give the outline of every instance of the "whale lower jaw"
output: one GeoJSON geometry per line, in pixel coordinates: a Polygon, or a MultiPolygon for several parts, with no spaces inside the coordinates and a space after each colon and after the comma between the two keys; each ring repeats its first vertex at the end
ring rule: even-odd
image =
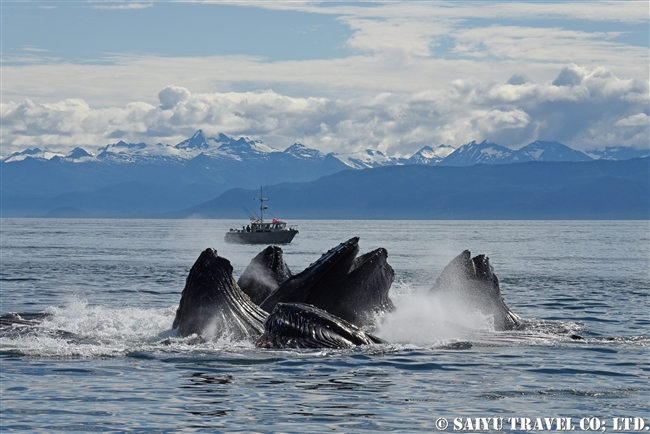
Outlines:
{"type": "Polygon", "coordinates": [[[256,345],[263,348],[327,348],[338,349],[370,344],[385,343],[382,339],[363,331],[354,325],[325,311],[308,304],[300,303],[278,303],[264,323],[264,334],[257,340],[256,345]]]}
{"type": "Polygon", "coordinates": [[[195,334],[207,341],[227,337],[236,340],[253,340],[263,332],[263,322],[268,314],[252,302],[249,297],[239,288],[232,275],[232,266],[228,260],[218,255],[216,250],[207,248],[199,257],[191,269],[186,281],[172,328],[177,329],[179,336],[186,337],[195,334]]]}

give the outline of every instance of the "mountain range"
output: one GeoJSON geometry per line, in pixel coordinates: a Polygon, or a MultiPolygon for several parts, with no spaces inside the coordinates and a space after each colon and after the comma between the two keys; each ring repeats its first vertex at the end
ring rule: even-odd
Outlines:
{"type": "Polygon", "coordinates": [[[610,148],[585,154],[557,142],[536,141],[518,150],[513,150],[488,141],[468,143],[456,149],[450,146],[424,147],[408,158],[393,157],[373,149],[347,154],[325,154],[297,143],[282,151],[270,147],[261,141],[243,137],[235,138],[222,134],[207,138],[200,129],[191,137],[175,145],[118,142],[104,146],[94,154],[78,146],[66,155],[46,149],[29,149],[9,155],[1,160],[2,217],[47,216],[148,217],[188,208],[210,200],[233,188],[256,189],[261,185],[271,185],[286,182],[299,183],[308,182],[349,169],[368,169],[396,166],[472,166],[478,164],[507,164],[535,161],[592,161],[596,159],[620,160],[645,156],[648,152],[625,148],[610,148]]]}
{"type": "Polygon", "coordinates": [[[175,145],[162,144],[150,145],[143,143],[132,144],[121,141],[101,147],[95,155],[79,147],[66,154],[47,149],[33,148],[13,153],[0,159],[4,163],[18,162],[28,158],[81,163],[85,162],[130,163],[175,162],[179,164],[201,156],[215,159],[239,161],[254,159],[265,158],[279,154],[291,155],[299,159],[320,161],[330,156],[350,168],[361,169],[395,165],[406,165],[411,164],[463,166],[482,163],[489,164],[504,164],[531,161],[588,161],[595,159],[622,160],[648,156],[649,149],[641,150],[625,147],[607,147],[603,149],[594,149],[583,153],[555,141],[536,141],[517,150],[512,149],[487,141],[478,143],[474,141],[456,148],[443,144],[435,147],[425,146],[408,158],[389,156],[378,150],[369,149],[352,153],[332,153],[325,155],[315,149],[308,148],[298,142],[282,151],[270,147],[260,140],[252,140],[245,137],[235,138],[220,133],[217,137],[206,138],[202,130],[198,130],[193,136],[175,145]]]}

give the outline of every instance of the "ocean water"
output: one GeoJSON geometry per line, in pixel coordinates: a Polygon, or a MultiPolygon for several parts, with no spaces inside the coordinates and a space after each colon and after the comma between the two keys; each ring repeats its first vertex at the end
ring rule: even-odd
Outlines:
{"type": "Polygon", "coordinates": [[[46,312],[52,315],[28,332],[0,334],[1,432],[375,432],[524,432],[551,431],[646,432],[650,422],[650,228],[647,221],[299,221],[300,233],[291,245],[283,246],[286,262],[296,274],[326,251],[353,236],[360,236],[361,253],[385,246],[396,277],[390,293],[398,309],[382,318],[377,334],[391,343],[345,350],[268,350],[228,339],[199,345],[174,336],[171,326],[188,271],[202,250],[211,246],[232,262],[236,278],[264,246],[225,245],[223,235],[231,227],[241,226],[241,220],[138,220],[2,219],[1,236],[1,314],[12,312],[46,312]],[[501,284],[501,291],[510,308],[526,321],[522,331],[493,332],[490,318],[474,313],[459,315],[443,311],[425,294],[448,262],[465,249],[488,255],[501,284]]]}

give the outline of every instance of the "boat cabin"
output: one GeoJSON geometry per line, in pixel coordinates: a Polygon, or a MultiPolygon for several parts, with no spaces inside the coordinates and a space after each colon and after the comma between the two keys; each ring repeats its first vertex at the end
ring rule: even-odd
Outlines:
{"type": "Polygon", "coordinates": [[[271,222],[261,222],[263,223],[255,222],[251,223],[251,232],[268,232],[272,231],[281,230],[286,227],[286,222],[282,221],[275,221],[271,222]]]}

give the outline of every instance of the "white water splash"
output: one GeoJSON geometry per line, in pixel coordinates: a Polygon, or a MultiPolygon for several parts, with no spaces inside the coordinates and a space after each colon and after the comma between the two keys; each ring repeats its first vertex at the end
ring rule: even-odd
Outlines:
{"type": "Polygon", "coordinates": [[[10,333],[0,338],[0,350],[18,352],[22,354],[39,357],[68,357],[81,358],[124,355],[135,352],[159,352],[171,353],[212,352],[222,350],[236,350],[254,348],[253,342],[237,340],[231,334],[225,333],[206,342],[198,336],[180,337],[171,328],[176,310],[175,306],[162,309],[153,309],[130,307],[109,307],[89,304],[87,300],[74,300],[63,306],[47,308],[45,312],[50,314],[37,325],[15,329],[16,333],[10,333]]]}
{"type": "Polygon", "coordinates": [[[25,354],[49,357],[90,357],[122,354],[140,346],[152,343],[173,335],[171,328],[176,308],[150,309],[127,307],[90,306],[86,300],[75,300],[62,307],[48,307],[45,312],[49,314],[40,324],[33,326],[18,333],[0,338],[0,348],[4,351],[17,351],[25,354]]]}
{"type": "Polygon", "coordinates": [[[115,308],[88,304],[87,300],[76,300],[63,307],[50,307],[45,311],[52,315],[44,320],[41,325],[43,328],[64,330],[84,338],[92,339],[109,342],[144,342],[158,340],[165,337],[166,332],[170,332],[176,308],[171,307],[166,309],[148,309],[128,307],[115,308]]]}
{"type": "Polygon", "coordinates": [[[422,292],[415,292],[403,284],[399,284],[398,290],[394,292],[399,297],[392,297],[396,306],[396,311],[384,316],[381,320],[381,324],[374,334],[390,342],[416,344],[428,344],[457,339],[466,339],[475,331],[494,331],[493,317],[474,311],[469,311],[465,305],[450,306],[448,302],[442,304],[436,296],[422,292]]]}

